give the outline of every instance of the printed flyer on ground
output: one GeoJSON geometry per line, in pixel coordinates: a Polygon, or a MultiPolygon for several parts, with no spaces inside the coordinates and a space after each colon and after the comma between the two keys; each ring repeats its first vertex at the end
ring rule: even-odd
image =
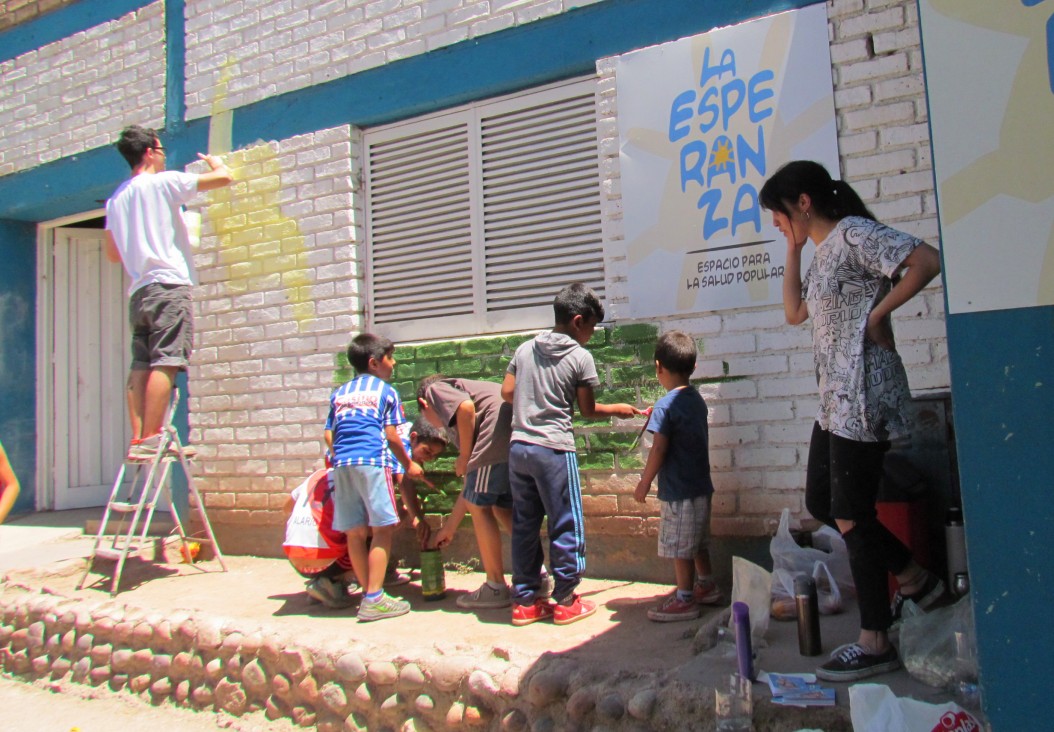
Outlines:
{"type": "MultiPolygon", "coordinates": [[[[621,172],[631,317],[649,317],[775,304],[782,301],[782,281],[786,241],[773,225],[771,213],[762,210],[757,196],[766,178],[787,160],[810,159],[824,164],[835,178],[839,177],[836,128],[825,5],[819,4],[630,53],[620,57],[616,69],[621,172]]],[[[805,248],[802,271],[810,262],[812,247],[805,248]]]]}

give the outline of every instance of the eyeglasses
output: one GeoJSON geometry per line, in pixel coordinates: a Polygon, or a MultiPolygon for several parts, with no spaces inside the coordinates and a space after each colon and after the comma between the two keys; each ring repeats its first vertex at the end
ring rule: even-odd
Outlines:
{"type": "Polygon", "coordinates": [[[150,149],[161,152],[163,154],[165,154],[165,149],[163,146],[157,145],[159,146],[154,146],[150,149]]]}

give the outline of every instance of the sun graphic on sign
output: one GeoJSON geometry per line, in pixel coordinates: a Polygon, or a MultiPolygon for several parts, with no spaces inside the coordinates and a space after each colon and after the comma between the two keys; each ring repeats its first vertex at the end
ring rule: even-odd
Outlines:
{"type": "Polygon", "coordinates": [[[734,169],[734,155],[731,141],[726,136],[721,136],[715,142],[712,149],[708,165],[708,179],[713,177],[718,174],[729,173],[734,169]]]}

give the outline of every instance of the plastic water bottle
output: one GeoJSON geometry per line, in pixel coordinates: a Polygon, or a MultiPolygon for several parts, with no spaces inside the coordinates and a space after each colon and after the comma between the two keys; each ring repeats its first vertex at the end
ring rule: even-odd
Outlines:
{"type": "Polygon", "coordinates": [[[794,578],[794,589],[797,614],[797,624],[799,647],[800,654],[804,656],[815,656],[821,654],[821,643],[817,589],[814,579],[806,575],[800,575],[794,578]]]}

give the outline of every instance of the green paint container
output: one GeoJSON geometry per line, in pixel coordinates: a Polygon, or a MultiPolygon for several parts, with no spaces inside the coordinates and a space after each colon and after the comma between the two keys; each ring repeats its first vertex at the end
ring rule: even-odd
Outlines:
{"type": "Polygon", "coordinates": [[[423,597],[427,601],[437,601],[445,598],[445,576],[442,555],[439,549],[422,550],[420,554],[421,572],[421,584],[423,597]]]}

